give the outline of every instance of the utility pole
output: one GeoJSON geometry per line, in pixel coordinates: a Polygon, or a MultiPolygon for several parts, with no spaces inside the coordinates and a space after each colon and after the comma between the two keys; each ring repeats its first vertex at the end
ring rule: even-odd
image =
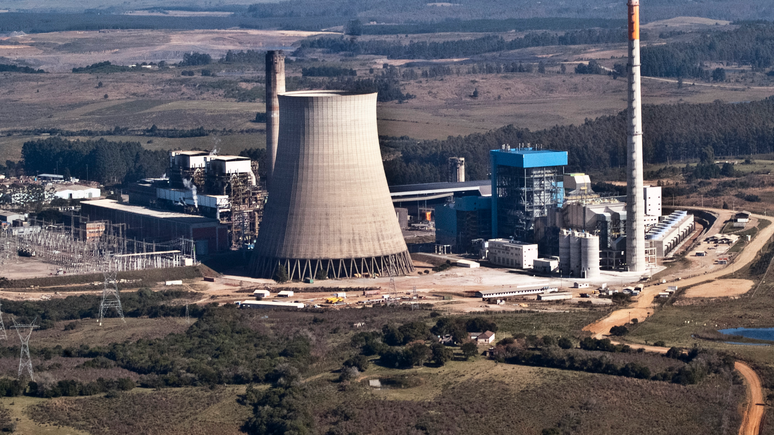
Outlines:
{"type": "Polygon", "coordinates": [[[20,379],[26,368],[29,373],[30,380],[34,382],[33,373],[33,368],[29,350],[29,341],[33,330],[40,326],[35,325],[36,317],[31,324],[17,324],[12,316],[13,325],[12,328],[16,329],[21,342],[20,361],[18,372],[18,376],[20,379]],[[25,329],[24,333],[20,332],[25,329]]]}

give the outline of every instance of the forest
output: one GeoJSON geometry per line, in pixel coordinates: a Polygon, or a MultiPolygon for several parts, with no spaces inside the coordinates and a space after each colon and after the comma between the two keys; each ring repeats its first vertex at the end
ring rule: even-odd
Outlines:
{"type": "Polygon", "coordinates": [[[465,57],[485,53],[543,46],[618,43],[626,41],[625,31],[621,29],[586,29],[557,34],[545,32],[533,32],[522,37],[507,41],[501,37],[492,35],[473,39],[464,39],[440,42],[413,42],[406,45],[382,40],[359,41],[354,39],[346,38],[323,37],[301,41],[298,53],[306,49],[324,49],[334,53],[346,52],[355,55],[369,54],[374,55],[383,55],[393,59],[439,59],[465,57]]]}
{"type": "Polygon", "coordinates": [[[691,77],[709,79],[709,71],[702,68],[701,63],[710,61],[732,63],[743,65],[749,65],[756,69],[770,68],[774,63],[774,23],[766,22],[753,22],[744,24],[739,28],[732,31],[707,33],[691,42],[675,43],[665,45],[647,46],[642,49],[642,74],[646,76],[669,77],[691,77]]]}
{"type": "MultiPolygon", "coordinates": [[[[406,184],[445,181],[447,159],[451,156],[465,157],[468,177],[473,180],[487,179],[489,172],[489,151],[507,143],[513,147],[530,144],[541,149],[565,150],[569,152],[569,171],[603,172],[612,168],[625,167],[626,125],[626,113],[622,112],[615,116],[604,116],[580,125],[560,126],[535,132],[511,125],[485,133],[453,137],[447,139],[417,142],[408,138],[382,138],[383,154],[400,156],[384,162],[389,184],[406,184]]],[[[696,160],[707,147],[712,148],[715,156],[740,156],[774,152],[774,98],[760,101],[734,104],[718,102],[703,104],[643,105],[644,159],[646,163],[675,163],[696,160]]]]}
{"type": "Polygon", "coordinates": [[[67,177],[72,176],[80,179],[97,181],[103,184],[120,184],[145,178],[162,176],[167,167],[167,151],[153,151],[144,149],[139,142],[114,142],[103,139],[83,141],[79,140],[73,141],[57,137],[50,138],[25,142],[22,148],[25,172],[29,174],[44,173],[62,173],[67,177]]]}

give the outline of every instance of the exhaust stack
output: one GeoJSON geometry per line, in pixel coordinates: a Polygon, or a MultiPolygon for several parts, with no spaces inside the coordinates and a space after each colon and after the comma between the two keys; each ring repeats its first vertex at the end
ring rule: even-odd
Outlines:
{"type": "Polygon", "coordinates": [[[277,151],[277,147],[279,135],[279,104],[278,95],[285,92],[285,59],[282,51],[268,51],[266,55],[265,79],[266,97],[266,145],[267,185],[271,183],[277,151]]]}
{"type": "Polygon", "coordinates": [[[641,90],[640,40],[639,17],[639,0],[628,0],[628,9],[629,61],[628,66],[628,129],[627,152],[628,159],[627,170],[627,193],[626,254],[629,271],[636,272],[642,272],[646,270],[645,245],[644,216],[642,141],[641,90]]]}

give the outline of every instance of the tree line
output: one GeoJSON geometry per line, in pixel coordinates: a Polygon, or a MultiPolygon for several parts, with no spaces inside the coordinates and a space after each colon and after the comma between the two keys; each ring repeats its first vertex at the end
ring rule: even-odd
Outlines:
{"type": "Polygon", "coordinates": [[[30,141],[23,143],[22,152],[26,174],[62,172],[77,178],[97,181],[104,184],[120,184],[144,178],[161,176],[167,168],[167,152],[162,150],[153,151],[144,149],[139,142],[114,142],[103,139],[82,141],[78,140],[73,141],[57,137],[30,141]]]}
{"type": "Polygon", "coordinates": [[[324,49],[334,53],[346,52],[355,55],[381,55],[396,59],[436,59],[466,57],[483,53],[511,50],[533,47],[560,45],[569,45],[615,43],[626,41],[626,35],[623,29],[584,29],[558,34],[546,32],[532,32],[522,37],[507,41],[501,37],[493,35],[470,39],[464,39],[440,42],[412,42],[405,44],[383,40],[370,40],[362,41],[349,38],[337,37],[324,37],[302,40],[296,53],[300,53],[305,49],[324,49]]]}
{"type": "MultiPolygon", "coordinates": [[[[445,181],[447,158],[453,156],[465,157],[468,175],[472,179],[487,179],[489,172],[489,151],[508,143],[513,147],[530,144],[545,149],[568,151],[568,170],[575,171],[600,172],[626,166],[625,154],[627,135],[625,111],[617,115],[588,120],[581,125],[559,126],[535,132],[510,125],[488,132],[420,142],[406,138],[382,138],[381,143],[387,155],[400,156],[385,161],[384,166],[390,184],[404,184],[445,181]]],[[[709,146],[716,156],[737,156],[774,152],[774,98],[732,105],[719,102],[703,104],[647,105],[643,107],[643,158],[646,163],[667,163],[693,161],[709,146]]]]}
{"type": "Polygon", "coordinates": [[[706,79],[710,79],[710,71],[704,69],[701,64],[708,61],[735,63],[751,66],[758,69],[768,68],[774,65],[774,24],[767,22],[744,23],[740,28],[726,32],[713,32],[704,34],[699,38],[689,42],[644,47],[641,52],[642,68],[642,74],[647,76],[670,77],[692,77],[706,79]]]}
{"type": "Polygon", "coordinates": [[[354,69],[338,67],[334,66],[320,66],[314,67],[302,68],[302,76],[307,77],[329,77],[352,76],[358,75],[354,69]]]}
{"type": "Polygon", "coordinates": [[[0,72],[15,72],[33,74],[40,74],[47,72],[41,69],[36,69],[26,66],[21,66],[10,64],[0,64],[0,72]]]}

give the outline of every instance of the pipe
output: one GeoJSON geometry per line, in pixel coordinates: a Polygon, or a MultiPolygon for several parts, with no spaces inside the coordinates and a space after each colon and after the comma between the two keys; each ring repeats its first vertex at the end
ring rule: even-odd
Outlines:
{"type": "Polygon", "coordinates": [[[277,151],[277,147],[279,135],[279,104],[278,95],[285,92],[285,70],[284,55],[282,51],[268,51],[266,55],[266,66],[265,70],[266,80],[266,146],[267,154],[266,158],[267,172],[267,185],[270,184],[273,174],[277,151]]]}
{"type": "Polygon", "coordinates": [[[629,64],[628,97],[627,183],[627,226],[626,230],[627,242],[627,262],[630,272],[643,272],[646,268],[645,248],[643,180],[641,94],[641,80],[639,14],[639,0],[629,0],[628,7],[629,64]]]}

